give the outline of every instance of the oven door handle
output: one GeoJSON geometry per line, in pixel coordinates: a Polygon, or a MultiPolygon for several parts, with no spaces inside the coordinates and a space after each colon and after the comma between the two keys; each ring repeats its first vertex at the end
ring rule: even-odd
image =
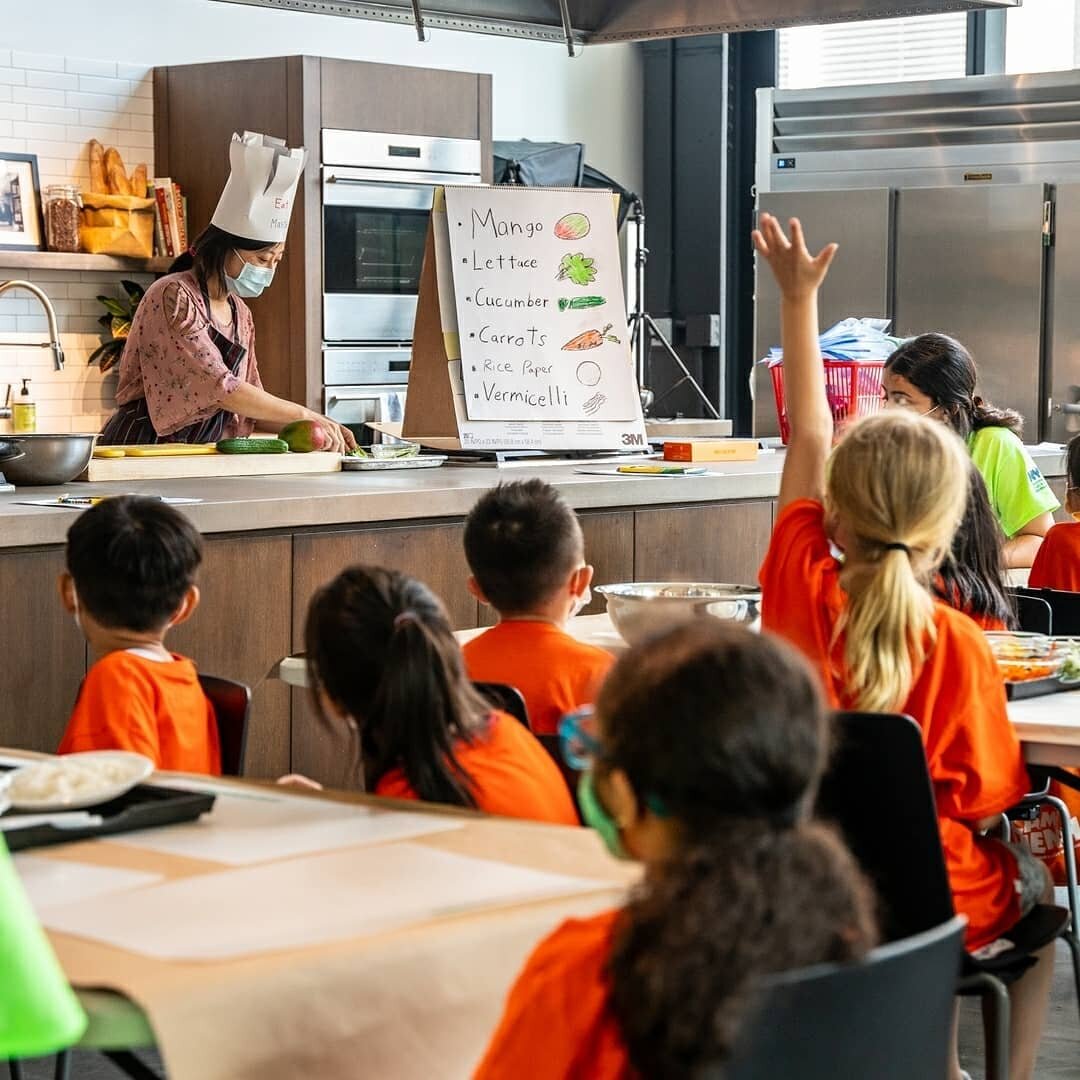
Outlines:
{"type": "Polygon", "coordinates": [[[371,400],[379,400],[388,395],[398,396],[404,390],[388,389],[371,392],[344,393],[336,393],[327,396],[327,407],[336,402],[371,400]]]}

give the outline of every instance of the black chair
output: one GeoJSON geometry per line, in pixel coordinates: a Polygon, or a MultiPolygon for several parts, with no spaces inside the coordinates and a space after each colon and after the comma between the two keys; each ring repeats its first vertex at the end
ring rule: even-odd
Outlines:
{"type": "Polygon", "coordinates": [[[1048,600],[1042,595],[1040,590],[1032,590],[1018,587],[1007,590],[1015,605],[1018,627],[1021,631],[1048,635],[1055,632],[1054,612],[1048,600]]]}
{"type": "Polygon", "coordinates": [[[514,717],[529,730],[531,730],[526,703],[523,694],[516,688],[508,684],[473,682],[474,689],[494,707],[514,717]]]}
{"type": "Polygon", "coordinates": [[[1012,590],[1015,597],[1033,600],[1040,600],[1048,604],[1051,610],[1053,634],[1065,636],[1080,636],[1080,593],[1046,588],[1018,587],[1012,590]]]}
{"type": "Polygon", "coordinates": [[[243,775],[251,701],[251,690],[245,684],[209,675],[199,675],[199,681],[204,693],[214,708],[217,723],[223,775],[237,777],[243,775]]]}
{"type": "MultiPolygon", "coordinates": [[[[920,728],[911,718],[893,714],[839,713],[835,715],[835,749],[818,796],[818,815],[837,824],[862,868],[876,886],[880,900],[880,917],[885,941],[895,941],[928,931],[953,917],[954,910],[941,843],[935,803],[920,728]]],[[[1009,1030],[1007,985],[1031,966],[1032,954],[1067,931],[1069,911],[1052,905],[1038,905],[1008,932],[1014,947],[987,961],[977,961],[968,953],[955,992],[982,998],[987,1044],[987,1074],[990,1080],[1007,1076],[1009,1030]]]]}
{"type": "Polygon", "coordinates": [[[865,1077],[881,1080],[946,1077],[949,1068],[953,988],[963,952],[964,921],[956,916],[928,932],[877,948],[861,964],[821,965],[768,978],[741,1029],[732,1056],[721,1071],[706,1071],[707,1080],[768,1080],[785,1077],[813,1080],[865,1077]]]}

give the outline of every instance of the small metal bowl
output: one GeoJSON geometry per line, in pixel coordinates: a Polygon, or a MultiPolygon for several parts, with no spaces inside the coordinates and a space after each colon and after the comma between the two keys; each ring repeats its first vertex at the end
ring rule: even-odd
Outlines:
{"type": "Polygon", "coordinates": [[[69,434],[6,434],[2,438],[23,452],[21,457],[4,461],[1,467],[6,479],[17,486],[38,486],[61,485],[71,482],[85,470],[91,459],[98,434],[75,433],[69,434]]]}
{"type": "Polygon", "coordinates": [[[594,591],[605,597],[609,614],[616,629],[628,644],[632,645],[673,628],[693,618],[706,616],[746,624],[756,623],[760,615],[761,591],[757,586],[717,583],[653,583],[628,583],[599,586],[594,591]]]}

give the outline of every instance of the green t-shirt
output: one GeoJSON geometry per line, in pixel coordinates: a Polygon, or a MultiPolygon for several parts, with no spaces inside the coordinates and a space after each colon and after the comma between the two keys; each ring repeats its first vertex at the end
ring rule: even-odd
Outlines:
{"type": "Polygon", "coordinates": [[[991,506],[1006,537],[1011,538],[1021,531],[1025,525],[1043,513],[1056,510],[1060,504],[1018,436],[1005,427],[992,426],[979,429],[968,438],[967,443],[972,460],[982,476],[988,491],[991,506]]]}

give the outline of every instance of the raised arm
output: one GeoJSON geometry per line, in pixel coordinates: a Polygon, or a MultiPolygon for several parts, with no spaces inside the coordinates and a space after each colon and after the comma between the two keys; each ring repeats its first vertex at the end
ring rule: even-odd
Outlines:
{"type": "Polygon", "coordinates": [[[782,477],[778,510],[801,498],[823,499],[825,488],[825,469],[833,438],[833,420],[826,394],[819,343],[818,310],[818,291],[837,249],[837,244],[829,244],[815,257],[807,250],[800,222],[794,218],[789,222],[790,241],[775,217],[762,213],[752,239],[758,252],[769,264],[781,294],[781,340],[784,356],[784,378],[790,434],[782,477]]]}

